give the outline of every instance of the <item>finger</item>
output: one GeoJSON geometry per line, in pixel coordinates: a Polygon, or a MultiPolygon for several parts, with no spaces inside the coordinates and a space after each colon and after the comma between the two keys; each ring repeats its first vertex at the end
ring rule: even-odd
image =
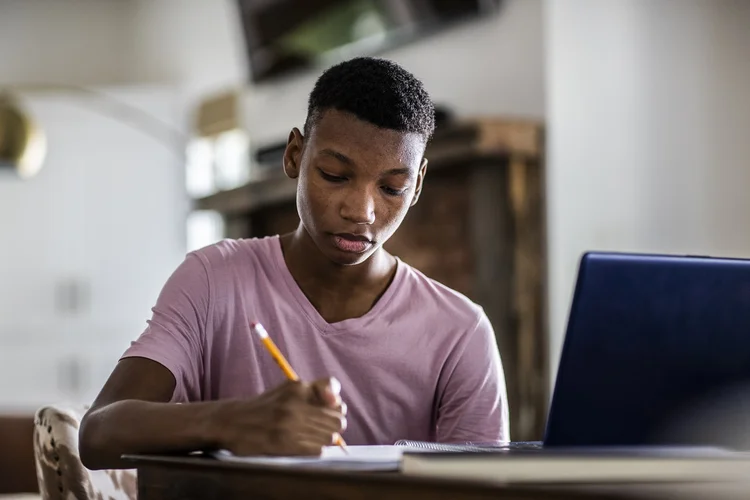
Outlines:
{"type": "Polygon", "coordinates": [[[301,454],[305,456],[320,457],[322,454],[324,445],[323,447],[318,443],[310,443],[304,442],[306,443],[300,443],[301,454]]]}
{"type": "Polygon", "coordinates": [[[320,428],[313,428],[311,429],[307,429],[305,435],[305,440],[308,442],[315,443],[324,446],[333,446],[337,443],[337,438],[341,434],[337,432],[331,432],[327,430],[320,428]]]}
{"type": "Polygon", "coordinates": [[[316,381],[311,384],[313,396],[311,399],[311,403],[335,408],[339,406],[341,402],[340,394],[341,386],[340,382],[334,377],[330,377],[316,381]]]}
{"type": "Polygon", "coordinates": [[[327,406],[333,408],[337,407],[341,401],[340,394],[341,384],[334,376],[329,378],[323,379],[317,381],[312,384],[313,397],[311,402],[315,404],[327,406]]]}
{"type": "Polygon", "coordinates": [[[319,428],[329,432],[343,432],[347,427],[347,419],[343,414],[337,411],[325,408],[316,408],[317,411],[313,411],[306,415],[304,422],[305,423],[304,428],[319,428]]]}
{"type": "Polygon", "coordinates": [[[332,440],[331,445],[338,445],[340,440],[344,441],[340,433],[337,432],[332,435],[332,440]]]}
{"type": "Polygon", "coordinates": [[[328,446],[332,433],[319,427],[312,427],[304,423],[300,423],[294,427],[287,429],[276,444],[268,453],[269,455],[280,456],[320,456],[323,446],[328,446]]]}
{"type": "Polygon", "coordinates": [[[320,456],[322,453],[323,447],[327,445],[323,437],[308,433],[299,432],[290,438],[290,442],[285,453],[286,455],[303,456],[320,456]]]}
{"type": "Polygon", "coordinates": [[[342,398],[339,396],[337,399],[337,405],[332,408],[333,409],[345,415],[346,415],[348,409],[347,405],[343,402],[342,398]]]}
{"type": "Polygon", "coordinates": [[[305,420],[309,423],[322,428],[337,432],[345,430],[347,425],[346,417],[342,413],[332,410],[325,409],[325,411],[317,414],[312,414],[305,420]]]}
{"type": "Polygon", "coordinates": [[[310,384],[304,382],[287,380],[277,386],[274,390],[264,393],[264,396],[269,397],[279,398],[282,400],[290,400],[290,399],[307,401],[310,397],[311,389],[310,384]]]}
{"type": "Polygon", "coordinates": [[[345,414],[338,409],[330,408],[309,403],[302,401],[296,401],[287,406],[287,413],[291,418],[289,424],[291,428],[300,428],[307,427],[311,425],[315,427],[322,427],[333,431],[337,431],[345,429],[347,424],[345,414]]]}
{"type": "Polygon", "coordinates": [[[336,439],[340,425],[333,423],[338,421],[335,419],[331,419],[331,415],[310,415],[305,419],[298,420],[294,427],[289,429],[281,445],[275,454],[278,455],[298,455],[311,456],[320,455],[322,448],[326,446],[331,446],[336,443],[336,439]]]}
{"type": "Polygon", "coordinates": [[[334,442],[339,433],[325,428],[321,426],[308,425],[308,426],[298,428],[293,434],[294,438],[293,441],[295,445],[302,444],[319,446],[331,446],[334,442]]]}
{"type": "Polygon", "coordinates": [[[323,448],[327,445],[325,441],[315,436],[301,436],[296,444],[297,454],[303,456],[319,456],[323,453],[323,448]]]}

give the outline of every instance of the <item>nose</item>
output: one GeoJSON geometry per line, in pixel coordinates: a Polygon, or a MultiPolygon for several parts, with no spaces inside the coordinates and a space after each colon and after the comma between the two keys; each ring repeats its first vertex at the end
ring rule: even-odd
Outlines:
{"type": "Polygon", "coordinates": [[[372,224],[375,220],[375,203],[374,198],[368,189],[357,189],[349,192],[345,197],[342,204],[340,213],[343,218],[356,224],[372,224]]]}

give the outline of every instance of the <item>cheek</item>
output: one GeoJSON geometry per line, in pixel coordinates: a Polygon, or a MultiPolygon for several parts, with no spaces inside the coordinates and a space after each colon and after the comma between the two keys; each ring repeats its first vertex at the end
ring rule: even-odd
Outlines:
{"type": "Polygon", "coordinates": [[[334,201],[326,195],[326,191],[321,186],[317,185],[315,180],[306,176],[300,178],[297,192],[297,205],[299,218],[307,227],[312,228],[320,225],[320,220],[329,209],[329,204],[334,201]]]}
{"type": "Polygon", "coordinates": [[[409,210],[409,200],[412,198],[408,197],[392,199],[387,199],[383,204],[383,210],[380,216],[381,226],[390,236],[399,227],[409,210]]]}

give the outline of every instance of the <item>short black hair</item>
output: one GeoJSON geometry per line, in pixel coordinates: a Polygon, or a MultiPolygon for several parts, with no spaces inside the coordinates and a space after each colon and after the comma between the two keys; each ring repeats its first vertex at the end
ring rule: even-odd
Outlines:
{"type": "Polygon", "coordinates": [[[307,118],[304,127],[306,137],[325,111],[332,109],[351,113],[360,119],[382,128],[405,132],[419,133],[428,142],[435,129],[435,115],[434,106],[429,95],[420,80],[397,64],[388,60],[369,57],[359,57],[335,65],[326,70],[318,79],[309,97],[307,118]]]}

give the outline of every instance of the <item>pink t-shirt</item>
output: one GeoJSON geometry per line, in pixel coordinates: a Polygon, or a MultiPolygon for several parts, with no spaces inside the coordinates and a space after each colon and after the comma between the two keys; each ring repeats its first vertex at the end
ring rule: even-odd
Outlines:
{"type": "Polygon", "coordinates": [[[331,375],[338,378],[342,386],[342,396],[348,407],[348,427],[343,436],[349,444],[391,444],[400,439],[446,442],[509,440],[507,397],[501,362],[492,328],[482,309],[467,298],[430,279],[400,260],[392,283],[371,310],[361,317],[328,324],[304,295],[287,269],[278,236],[260,239],[226,240],[189,254],[165,284],[146,329],[122,357],[145,357],[160,363],[172,372],[177,382],[172,401],[184,402],[253,397],[284,382],[284,375],[249,327],[252,320],[261,322],[302,379],[308,381],[331,375]]]}

